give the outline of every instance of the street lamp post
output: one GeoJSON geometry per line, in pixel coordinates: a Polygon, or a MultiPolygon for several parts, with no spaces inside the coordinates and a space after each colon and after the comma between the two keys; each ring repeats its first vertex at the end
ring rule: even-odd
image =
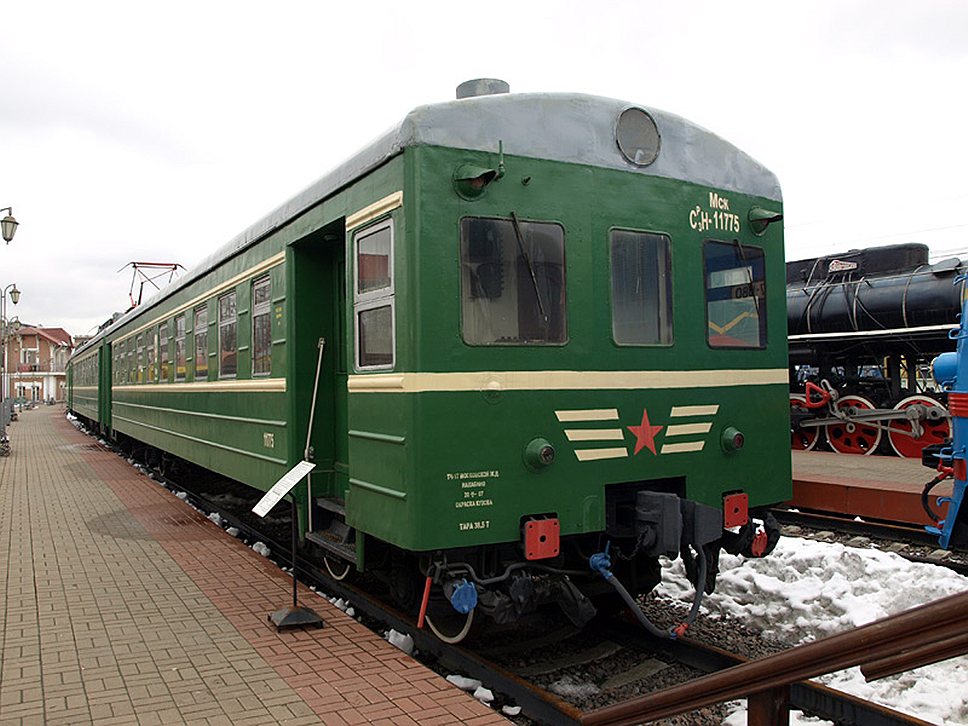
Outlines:
{"type": "Polygon", "coordinates": [[[7,215],[0,220],[0,231],[5,242],[9,243],[13,238],[19,223],[13,216],[11,207],[0,208],[0,212],[6,211],[7,215]]]}
{"type": "MultiPolygon", "coordinates": [[[[3,386],[3,390],[0,394],[0,442],[0,456],[10,455],[10,446],[6,429],[11,413],[11,408],[8,404],[8,386],[7,357],[9,327],[10,327],[6,312],[6,299],[8,294],[14,305],[18,304],[21,293],[13,282],[0,290],[0,319],[3,323],[3,329],[0,337],[3,347],[2,356],[0,356],[0,380],[3,386]]],[[[6,228],[3,233],[6,238],[6,228]]]]}

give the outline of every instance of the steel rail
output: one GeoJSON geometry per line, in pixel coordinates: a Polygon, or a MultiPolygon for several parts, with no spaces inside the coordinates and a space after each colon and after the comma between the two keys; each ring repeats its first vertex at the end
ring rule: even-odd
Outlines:
{"type": "MultiPolygon", "coordinates": [[[[655,693],[585,714],[581,723],[596,726],[630,725],[673,715],[737,698],[784,689],[803,680],[857,665],[890,657],[900,652],[932,643],[936,645],[965,632],[968,627],[968,592],[945,598],[863,626],[852,631],[796,647],[768,657],[752,661],[655,693]]],[[[918,719],[908,723],[926,723],[918,719]]]]}
{"type": "MultiPolygon", "coordinates": [[[[522,678],[462,647],[444,643],[427,631],[415,629],[415,619],[389,605],[368,592],[345,581],[335,580],[304,557],[297,555],[296,564],[302,583],[323,588],[327,593],[351,602],[356,611],[399,632],[411,634],[416,649],[433,656],[449,669],[462,671],[483,682],[490,688],[513,700],[531,718],[551,726],[578,726],[581,722],[582,712],[575,706],[553,694],[537,687],[522,678]]],[[[192,505],[202,511],[217,512],[229,525],[237,528],[251,538],[261,540],[283,559],[291,561],[291,549],[287,544],[269,537],[205,497],[161,476],[165,484],[172,488],[186,493],[192,505]]]]}
{"type": "MultiPolygon", "coordinates": [[[[784,699],[790,706],[842,724],[861,726],[923,726],[924,721],[881,705],[815,682],[792,683],[784,699]]],[[[746,657],[685,637],[673,641],[667,640],[660,643],[646,637],[643,632],[624,628],[619,632],[616,624],[616,638],[620,635],[628,642],[637,646],[658,651],[677,661],[707,673],[722,671],[728,668],[750,662],[746,657]]],[[[752,725],[757,723],[776,726],[772,715],[755,722],[755,698],[750,703],[748,723],[752,725]]]]}
{"type": "MultiPolygon", "coordinates": [[[[583,712],[575,706],[476,654],[458,646],[445,644],[429,633],[415,628],[413,619],[358,587],[330,577],[304,557],[296,556],[296,569],[305,584],[321,585],[327,592],[352,602],[355,609],[367,617],[413,637],[415,647],[434,656],[448,668],[465,672],[514,701],[529,718],[550,726],[576,726],[580,724],[641,723],[644,717],[636,716],[631,720],[607,720],[612,713],[625,713],[640,707],[641,698],[589,712],[583,712]]],[[[777,710],[788,704],[844,723],[862,726],[927,726],[926,722],[818,684],[794,683],[788,687],[767,685],[749,699],[750,724],[770,723],[777,710]]],[[[698,691],[704,693],[701,699],[683,700],[667,715],[674,715],[735,698],[731,696],[711,700],[703,683],[708,679],[719,679],[743,666],[745,659],[720,649],[684,639],[659,643],[647,638],[650,649],[669,652],[677,659],[700,670],[718,672],[648,695],[644,701],[672,701],[683,690],[694,695],[698,691]]],[[[216,512],[224,521],[249,537],[267,543],[272,551],[291,558],[290,548],[255,528],[210,500],[155,471],[145,469],[148,475],[172,489],[185,493],[191,504],[201,511],[216,512]]],[[[911,653],[917,653],[916,636],[899,643],[911,653]]],[[[625,629],[622,637],[641,640],[644,636],[636,630],[625,629]]],[[[776,656],[744,663],[746,667],[756,667],[776,656]]],[[[943,644],[948,644],[956,635],[948,629],[943,644]]],[[[743,676],[743,687],[748,691],[751,680],[743,676]]],[[[964,633],[965,623],[957,623],[957,633],[964,633]]]]}
{"type": "Polygon", "coordinates": [[[922,527],[908,524],[866,520],[858,521],[846,515],[838,515],[826,513],[795,511],[779,508],[774,508],[770,510],[780,524],[789,524],[821,529],[830,529],[852,534],[868,536],[876,536],[896,541],[904,541],[927,546],[937,546],[937,536],[929,533],[922,527]]]}

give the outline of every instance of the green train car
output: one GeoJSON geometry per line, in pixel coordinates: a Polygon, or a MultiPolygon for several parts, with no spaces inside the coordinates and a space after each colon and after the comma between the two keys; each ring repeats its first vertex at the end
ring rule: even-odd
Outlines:
{"type": "Polygon", "coordinates": [[[169,468],[187,462],[264,491],[307,453],[317,469],[296,488],[303,542],[340,577],[355,568],[384,578],[401,605],[426,608],[439,636],[460,639],[476,612],[506,623],[546,602],[557,602],[576,623],[589,619],[594,599],[620,581],[631,594],[650,591],[659,581],[659,557],[683,555],[698,592],[712,589],[720,550],[763,556],[776,544],[777,527],[761,509],[791,497],[785,285],[781,192],[775,175],[726,141],[677,116],[617,100],[574,94],[512,94],[498,81],[464,83],[455,101],[418,107],[388,133],[248,229],[153,299],[116,320],[75,353],[69,365],[69,409],[97,429],[169,468]]]}

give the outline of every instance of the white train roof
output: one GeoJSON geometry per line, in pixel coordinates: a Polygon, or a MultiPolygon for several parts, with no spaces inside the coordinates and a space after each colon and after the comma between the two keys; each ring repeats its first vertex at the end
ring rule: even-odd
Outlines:
{"type": "Polygon", "coordinates": [[[411,146],[442,146],[497,153],[500,140],[506,155],[567,162],[692,182],[703,186],[782,201],[781,189],[775,175],[738,148],[709,131],[674,114],[614,99],[581,94],[524,93],[488,95],[417,107],[405,116],[402,122],[240,234],[148,301],[124,315],[112,326],[132,320],[162,298],[182,288],[411,146]],[[632,106],[646,110],[654,119],[662,141],[657,159],[649,166],[635,166],[622,155],[616,143],[616,125],[619,113],[632,106]]]}

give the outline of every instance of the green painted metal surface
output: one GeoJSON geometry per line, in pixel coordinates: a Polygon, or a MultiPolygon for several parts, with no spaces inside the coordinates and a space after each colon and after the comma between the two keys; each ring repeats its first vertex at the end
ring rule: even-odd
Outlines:
{"type": "Polygon", "coordinates": [[[477,200],[464,199],[452,187],[457,166],[497,167],[497,155],[428,146],[411,148],[279,228],[264,239],[108,334],[112,346],[186,313],[189,366],[184,381],[177,381],[173,364],[166,380],[139,385],[106,372],[112,388],[110,406],[102,372],[102,401],[71,372],[70,407],[125,434],[263,490],[304,455],[310,414],[315,420],[309,443],[318,470],[297,488],[302,527],[308,527],[306,496],[346,498],[347,521],[362,532],[414,551],[519,540],[522,516],[558,515],[563,535],[599,531],[604,527],[606,487],[633,482],[681,481],[687,497],[718,507],[724,492],[747,491],[752,507],[790,497],[787,385],[776,378],[786,369],[785,287],[782,228],[774,223],[759,237],[746,227],[750,207],[781,211],[778,203],[677,180],[507,155],[505,177],[492,181],[477,200]],[[466,217],[510,218],[512,212],[524,221],[553,222],[564,228],[567,302],[567,342],[554,345],[467,345],[461,331],[460,220],[466,217]],[[673,343],[656,346],[617,345],[612,338],[608,235],[613,228],[656,232],[671,238],[673,343]],[[359,371],[356,366],[354,229],[347,229],[346,218],[395,192],[403,192],[403,204],[365,224],[390,218],[394,229],[393,286],[395,364],[392,370],[359,371]],[[768,346],[764,349],[713,349],[707,342],[702,243],[711,238],[764,249],[768,346]],[[272,390],[251,389],[251,281],[268,268],[272,279],[272,390]],[[219,379],[217,297],[235,290],[238,310],[238,375],[233,379],[219,379]],[[208,373],[195,380],[192,311],[207,306],[208,373]],[[555,448],[555,462],[541,468],[526,464],[524,451],[536,439],[545,439],[555,448]],[[727,426],[744,432],[746,446],[726,453],[719,443],[727,426]],[[419,382],[414,392],[390,384],[375,392],[365,382],[394,376],[419,382]],[[560,415],[569,411],[608,411],[607,422],[570,421],[560,415]],[[320,339],[326,340],[315,410],[313,385],[320,339]],[[608,441],[588,441],[586,429],[608,429],[608,441]],[[421,374],[464,374],[439,385],[421,374]],[[587,386],[587,371],[605,373],[602,386],[587,386]],[[613,449],[610,459],[580,452],[613,449]],[[505,373],[536,373],[516,382],[505,373]],[[347,390],[347,382],[362,382],[362,390],[347,390]],[[633,375],[654,370],[659,378],[633,375]]]}

